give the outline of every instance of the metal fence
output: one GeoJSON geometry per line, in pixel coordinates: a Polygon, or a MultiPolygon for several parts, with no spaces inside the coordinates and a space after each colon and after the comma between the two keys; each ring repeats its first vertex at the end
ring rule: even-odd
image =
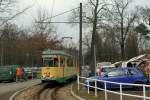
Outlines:
{"type": "Polygon", "coordinates": [[[120,100],[124,99],[123,98],[123,96],[127,96],[140,98],[144,100],[150,100],[150,97],[146,96],[146,89],[149,88],[150,88],[150,85],[141,84],[137,84],[123,83],[114,82],[101,80],[94,79],[90,78],[82,77],[78,75],[77,81],[78,85],[78,90],[80,89],[80,85],[82,85],[88,88],[87,89],[88,95],[90,92],[90,88],[93,88],[95,93],[96,98],[98,94],[98,90],[104,91],[105,93],[105,100],[109,99],[107,97],[107,93],[111,93],[120,95],[120,100]],[[122,87],[126,85],[129,86],[141,87],[142,89],[142,91],[140,91],[144,94],[142,96],[140,95],[135,95],[127,93],[123,93],[123,89],[122,87]],[[113,84],[118,85],[120,86],[119,91],[115,91],[109,90],[107,88],[107,84],[113,84]],[[89,80],[94,81],[95,84],[94,85],[86,84],[83,82],[85,81],[81,82],[81,80],[89,80]],[[98,82],[103,83],[104,85],[104,87],[98,87],[97,81],[98,82]]]}

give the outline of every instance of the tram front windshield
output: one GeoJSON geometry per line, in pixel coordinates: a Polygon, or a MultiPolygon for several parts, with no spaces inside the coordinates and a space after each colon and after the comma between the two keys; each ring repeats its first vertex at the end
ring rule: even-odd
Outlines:
{"type": "Polygon", "coordinates": [[[53,67],[58,67],[59,63],[57,58],[52,58],[54,59],[50,58],[48,59],[43,59],[43,64],[44,66],[53,67]]]}

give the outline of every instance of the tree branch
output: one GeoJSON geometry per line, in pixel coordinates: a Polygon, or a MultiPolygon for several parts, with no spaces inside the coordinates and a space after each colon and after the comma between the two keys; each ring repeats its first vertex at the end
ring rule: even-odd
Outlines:
{"type": "Polygon", "coordinates": [[[91,3],[95,8],[96,6],[92,1],[93,0],[90,0],[90,2],[88,3],[91,3]]]}
{"type": "Polygon", "coordinates": [[[2,24],[0,26],[4,25],[4,24],[13,19],[22,14],[26,11],[32,7],[33,6],[29,6],[25,8],[21,11],[15,14],[9,18],[8,18],[2,22],[2,24]]]}
{"type": "Polygon", "coordinates": [[[133,18],[131,18],[129,19],[127,27],[125,31],[124,38],[123,39],[125,40],[129,31],[129,27],[130,28],[132,23],[133,23],[137,16],[135,15],[137,14],[134,14],[133,18]]]}

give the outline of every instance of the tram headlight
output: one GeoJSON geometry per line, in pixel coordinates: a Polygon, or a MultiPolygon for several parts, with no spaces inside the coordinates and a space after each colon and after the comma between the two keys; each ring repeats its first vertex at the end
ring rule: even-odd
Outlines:
{"type": "Polygon", "coordinates": [[[55,76],[51,75],[50,74],[50,78],[53,78],[55,76]]]}

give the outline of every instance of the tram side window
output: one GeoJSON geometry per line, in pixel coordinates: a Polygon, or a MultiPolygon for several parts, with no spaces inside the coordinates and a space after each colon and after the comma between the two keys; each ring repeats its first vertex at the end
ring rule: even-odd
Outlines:
{"type": "Polygon", "coordinates": [[[58,67],[59,66],[59,62],[58,59],[54,59],[54,67],[58,67]]]}
{"type": "Polygon", "coordinates": [[[54,65],[54,61],[52,60],[44,60],[44,66],[50,66],[50,67],[54,65]]]}
{"type": "Polygon", "coordinates": [[[61,60],[60,62],[60,66],[63,67],[65,66],[65,64],[64,60],[61,60]]]}
{"type": "Polygon", "coordinates": [[[51,59],[53,60],[47,59],[49,60],[44,60],[44,66],[51,67],[58,67],[59,65],[58,59],[53,59],[55,60],[51,59]]]}
{"type": "Polygon", "coordinates": [[[67,61],[68,67],[73,67],[73,60],[72,59],[68,59],[67,61]]]}

